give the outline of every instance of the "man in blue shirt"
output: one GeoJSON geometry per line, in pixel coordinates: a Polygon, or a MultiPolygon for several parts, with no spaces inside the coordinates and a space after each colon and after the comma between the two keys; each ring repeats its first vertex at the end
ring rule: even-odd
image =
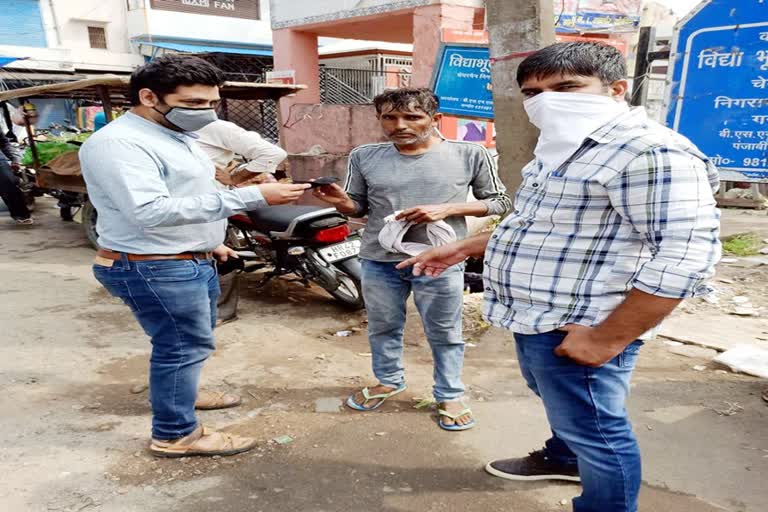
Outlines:
{"type": "MultiPolygon", "coordinates": [[[[220,293],[213,257],[222,262],[237,255],[223,244],[228,217],[237,212],[296,201],[308,186],[273,183],[220,191],[214,180],[215,168],[189,134],[216,120],[215,109],[223,76],[216,67],[196,57],[172,55],[159,58],[133,72],[130,85],[131,110],[90,137],[80,150],[80,159],[90,198],[98,212],[99,251],[93,268],[95,277],[113,296],[121,298],[131,309],[143,329],[151,337],[150,392],[153,414],[151,452],[160,457],[180,457],[192,455],[231,455],[252,449],[256,440],[209,430],[198,424],[194,411],[198,394],[199,378],[203,363],[213,351],[217,299],[220,293]]],[[[219,396],[204,408],[231,406],[240,402],[236,397],[219,396]]]]}

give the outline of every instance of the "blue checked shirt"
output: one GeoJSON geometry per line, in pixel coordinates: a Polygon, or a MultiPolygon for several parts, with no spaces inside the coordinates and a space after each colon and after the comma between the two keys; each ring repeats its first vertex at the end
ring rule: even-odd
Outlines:
{"type": "Polygon", "coordinates": [[[515,213],[508,215],[493,234],[486,250],[484,276],[485,288],[484,316],[490,324],[524,334],[548,332],[567,324],[596,325],[614,311],[632,288],[661,297],[686,298],[703,291],[720,257],[719,215],[713,195],[718,186],[717,168],[688,139],[648,119],[640,107],[627,112],[589,136],[578,151],[556,170],[543,169],[537,159],[523,168],[523,182],[515,198],[515,213]]]}

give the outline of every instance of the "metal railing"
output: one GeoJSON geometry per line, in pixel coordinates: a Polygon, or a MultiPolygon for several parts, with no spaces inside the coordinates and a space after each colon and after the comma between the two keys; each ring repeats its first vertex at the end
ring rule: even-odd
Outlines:
{"type": "Polygon", "coordinates": [[[386,71],[362,69],[324,67],[320,67],[320,91],[322,103],[339,104],[367,104],[372,103],[374,97],[391,88],[406,87],[410,84],[411,76],[410,70],[405,68],[399,71],[386,71]]]}

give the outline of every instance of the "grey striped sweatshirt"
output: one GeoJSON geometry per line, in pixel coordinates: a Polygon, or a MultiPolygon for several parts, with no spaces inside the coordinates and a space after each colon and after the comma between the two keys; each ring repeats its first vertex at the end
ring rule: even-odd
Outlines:
{"type": "MultiPolygon", "coordinates": [[[[356,217],[368,216],[368,221],[364,234],[360,257],[365,259],[387,262],[406,260],[406,255],[387,252],[378,242],[378,236],[384,224],[384,218],[396,211],[417,206],[450,203],[466,203],[470,189],[476,199],[485,202],[488,207],[488,215],[504,215],[511,207],[511,201],[498,176],[493,158],[485,147],[474,143],[444,140],[426,153],[414,156],[401,154],[392,143],[369,144],[357,147],[350,153],[345,190],[358,206],[356,217]]],[[[450,217],[445,220],[455,229],[458,238],[464,238],[468,232],[465,217],[450,217]]]]}

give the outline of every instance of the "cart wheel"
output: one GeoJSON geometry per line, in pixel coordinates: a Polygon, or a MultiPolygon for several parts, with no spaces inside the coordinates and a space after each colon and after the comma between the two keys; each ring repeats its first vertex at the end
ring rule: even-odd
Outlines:
{"type": "Polygon", "coordinates": [[[60,210],[60,218],[64,221],[70,222],[74,220],[73,217],[72,207],[61,207],[60,210]]]}
{"type": "Polygon", "coordinates": [[[94,248],[98,250],[98,246],[97,242],[98,236],[96,228],[97,216],[97,212],[90,201],[86,200],[82,207],[82,226],[89,241],[94,248]]]}

